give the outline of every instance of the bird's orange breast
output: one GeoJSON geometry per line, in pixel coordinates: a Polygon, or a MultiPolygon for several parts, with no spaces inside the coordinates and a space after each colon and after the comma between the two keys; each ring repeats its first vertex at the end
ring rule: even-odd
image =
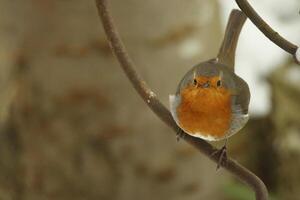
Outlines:
{"type": "Polygon", "coordinates": [[[230,128],[231,122],[231,96],[230,91],[222,87],[222,88],[213,87],[207,88],[198,88],[192,85],[190,85],[181,91],[181,102],[177,108],[177,115],[179,123],[182,129],[183,129],[191,134],[200,134],[204,136],[211,136],[217,138],[223,137],[230,128]]]}

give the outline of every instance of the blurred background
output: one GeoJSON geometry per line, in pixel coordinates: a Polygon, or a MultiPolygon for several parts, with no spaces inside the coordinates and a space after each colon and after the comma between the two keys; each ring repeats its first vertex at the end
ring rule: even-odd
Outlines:
{"type": "MultiPolygon", "coordinates": [[[[215,171],[216,165],[183,141],[176,142],[175,134],[152,113],[134,90],[111,53],[101,26],[93,0],[36,0],[20,1],[0,0],[0,188],[0,200],[71,199],[78,200],[87,199],[118,200],[153,199],[192,200],[196,199],[241,200],[255,199],[252,191],[223,170],[215,171]]],[[[244,129],[229,140],[228,146],[230,155],[258,175],[266,184],[273,199],[295,200],[300,199],[300,105],[300,68],[292,62],[290,56],[264,37],[251,22],[247,21],[242,32],[237,51],[236,72],[249,83],[252,96],[250,107],[251,119],[244,129]]],[[[164,104],[168,106],[168,95],[175,92],[178,83],[187,70],[198,62],[214,57],[218,50],[230,10],[236,7],[234,1],[212,0],[153,0],[149,1],[131,0],[122,1],[111,0],[111,8],[117,25],[130,54],[137,65],[139,71],[164,104]]],[[[252,0],[251,4],[274,29],[294,43],[300,44],[300,4],[298,0],[252,0]]]]}

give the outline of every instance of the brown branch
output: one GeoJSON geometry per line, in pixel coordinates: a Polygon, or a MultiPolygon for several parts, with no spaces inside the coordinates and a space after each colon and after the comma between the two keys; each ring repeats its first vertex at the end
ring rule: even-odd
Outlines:
{"type": "Polygon", "coordinates": [[[282,49],[289,53],[294,57],[295,61],[299,64],[300,60],[299,56],[295,56],[298,49],[298,46],[290,42],[284,38],[277,32],[272,29],[258,14],[248,2],[247,0],[235,0],[238,5],[240,8],[262,33],[274,43],[282,49]]]}
{"type": "MultiPolygon", "coordinates": [[[[176,124],[167,108],[160,102],[154,93],[147,85],[143,79],[138,74],[135,69],[134,64],[128,55],[126,50],[113,23],[112,17],[108,9],[107,3],[108,4],[107,0],[96,0],[96,3],[101,20],[110,45],[121,66],[135,88],[142,98],[148,105],[155,114],[163,121],[175,131],[177,131],[179,127],[176,124]]],[[[249,185],[254,191],[256,196],[257,200],[268,200],[268,192],[263,182],[254,174],[244,167],[239,164],[235,161],[228,158],[227,164],[223,166],[226,169],[242,181],[249,185]]],[[[190,144],[196,147],[200,151],[211,159],[217,163],[219,158],[210,156],[217,150],[214,147],[205,141],[185,134],[184,139],[190,144]]]]}

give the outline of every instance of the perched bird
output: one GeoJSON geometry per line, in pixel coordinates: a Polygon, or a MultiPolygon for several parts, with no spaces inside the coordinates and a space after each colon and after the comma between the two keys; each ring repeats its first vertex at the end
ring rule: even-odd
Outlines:
{"type": "Polygon", "coordinates": [[[178,126],[186,133],[192,136],[211,141],[216,141],[228,138],[243,128],[249,119],[248,110],[250,95],[249,88],[247,84],[242,78],[235,74],[234,69],[235,53],[239,35],[245,21],[247,17],[240,10],[233,10],[230,15],[226,29],[222,45],[216,58],[198,64],[187,72],[179,84],[175,95],[170,95],[169,100],[171,113],[178,126]]]}

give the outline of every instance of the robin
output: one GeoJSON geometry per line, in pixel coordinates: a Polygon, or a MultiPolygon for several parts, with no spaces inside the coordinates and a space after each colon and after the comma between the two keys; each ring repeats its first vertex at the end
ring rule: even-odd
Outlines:
{"type": "Polygon", "coordinates": [[[234,134],[243,128],[249,119],[248,110],[250,95],[249,88],[247,84],[242,78],[235,74],[234,69],[235,52],[240,32],[247,17],[240,10],[233,10],[230,15],[221,47],[216,58],[198,64],[186,73],[179,84],[175,95],[170,95],[169,100],[172,115],[178,126],[186,133],[192,136],[200,138],[209,141],[217,141],[225,139],[226,141],[222,151],[222,156],[225,152],[227,139],[234,134]]]}

